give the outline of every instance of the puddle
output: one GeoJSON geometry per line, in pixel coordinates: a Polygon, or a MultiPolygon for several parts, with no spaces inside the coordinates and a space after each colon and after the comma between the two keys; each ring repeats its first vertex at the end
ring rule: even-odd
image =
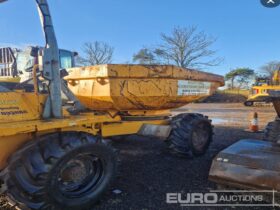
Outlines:
{"type": "Polygon", "coordinates": [[[221,118],[211,118],[212,122],[212,124],[219,124],[228,123],[229,121],[230,120],[226,120],[221,118]]]}
{"type": "Polygon", "coordinates": [[[229,119],[217,118],[213,117],[215,118],[209,118],[212,120],[212,124],[220,125],[221,124],[237,123],[239,122],[238,119],[231,119],[233,118],[229,119]]]}

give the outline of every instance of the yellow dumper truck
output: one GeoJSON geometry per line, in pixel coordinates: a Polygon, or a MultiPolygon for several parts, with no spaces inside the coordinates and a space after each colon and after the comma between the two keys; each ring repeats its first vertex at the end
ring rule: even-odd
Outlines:
{"type": "MultiPolygon", "coordinates": [[[[41,19],[46,40],[46,45],[42,52],[42,67],[33,66],[33,77],[32,88],[27,84],[22,84],[13,88],[6,87],[4,82],[0,84],[0,193],[7,195],[12,204],[20,208],[63,210],[78,210],[90,208],[108,188],[116,173],[116,153],[105,139],[117,136],[135,134],[146,136],[155,136],[164,140],[171,151],[184,156],[196,156],[204,153],[212,139],[212,128],[211,121],[203,115],[194,113],[171,116],[170,109],[177,108],[213,93],[219,87],[224,85],[224,80],[222,76],[173,66],[155,65],[150,66],[136,65],[103,65],[68,69],[69,76],[65,70],[59,70],[59,50],[56,40],[48,5],[46,0],[36,0],[41,19]],[[68,100],[62,100],[62,91],[68,100]]],[[[36,56],[36,50],[32,50],[32,56],[36,56]]]]}

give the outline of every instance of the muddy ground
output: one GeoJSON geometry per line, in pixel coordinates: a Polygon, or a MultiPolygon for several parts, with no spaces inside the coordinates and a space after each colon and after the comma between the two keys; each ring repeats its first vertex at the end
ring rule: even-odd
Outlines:
{"type": "MultiPolygon", "coordinates": [[[[209,116],[215,125],[215,134],[214,139],[209,149],[206,154],[200,157],[192,159],[179,158],[169,154],[166,150],[164,145],[160,140],[147,138],[142,138],[135,136],[114,143],[114,145],[120,152],[119,170],[118,175],[112,187],[103,198],[93,209],[102,210],[154,210],[185,209],[176,204],[166,204],[166,193],[175,192],[206,192],[211,189],[215,189],[216,185],[208,181],[208,174],[212,159],[218,152],[237,141],[246,138],[262,139],[262,133],[251,133],[244,131],[248,126],[254,111],[258,112],[260,120],[260,127],[263,128],[267,122],[273,120],[276,115],[272,107],[258,108],[249,108],[239,104],[192,104],[174,111],[174,114],[185,112],[198,112],[209,116]]],[[[3,209],[3,201],[0,200],[0,209],[3,209]]],[[[187,209],[204,209],[199,207],[193,207],[187,209]]],[[[205,209],[218,209],[206,207],[205,209]]],[[[219,209],[227,209],[223,207],[219,209]]]]}
{"type": "Polygon", "coordinates": [[[244,103],[246,101],[247,97],[245,95],[239,94],[234,94],[219,92],[217,92],[212,95],[206,98],[201,100],[200,102],[207,103],[244,103]]]}

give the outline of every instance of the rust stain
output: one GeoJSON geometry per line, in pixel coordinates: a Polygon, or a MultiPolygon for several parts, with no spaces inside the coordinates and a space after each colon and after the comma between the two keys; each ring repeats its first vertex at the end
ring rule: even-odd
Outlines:
{"type": "MultiPolygon", "coordinates": [[[[206,96],[205,94],[196,96],[188,95],[178,95],[178,80],[188,80],[192,77],[192,81],[205,81],[211,83],[210,93],[213,93],[215,89],[224,84],[223,77],[218,75],[166,65],[123,65],[107,64],[109,65],[104,65],[85,67],[85,71],[82,74],[80,68],[75,68],[70,70],[70,75],[65,79],[69,81],[69,87],[73,92],[81,101],[84,105],[93,110],[105,110],[112,109],[119,111],[144,110],[146,109],[159,110],[175,108],[185,105],[193,101],[206,96]],[[71,82],[72,80],[80,81],[89,81],[94,84],[94,88],[83,89],[74,86],[71,82]],[[97,83],[103,80],[105,82],[97,83]],[[102,71],[101,74],[97,72],[102,71]]],[[[79,86],[83,84],[81,82],[75,86],[79,86]]]]}

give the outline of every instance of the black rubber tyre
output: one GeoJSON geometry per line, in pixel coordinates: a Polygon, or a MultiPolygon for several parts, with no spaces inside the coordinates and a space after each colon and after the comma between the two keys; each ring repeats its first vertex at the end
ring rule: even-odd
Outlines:
{"type": "Polygon", "coordinates": [[[5,183],[7,187],[6,194],[22,208],[26,208],[37,210],[82,210],[91,208],[94,203],[98,201],[103,194],[108,188],[115,176],[116,172],[116,156],[113,149],[104,143],[97,137],[85,133],[71,132],[54,134],[43,136],[38,140],[30,142],[12,156],[5,171],[5,183]]]}
{"type": "Polygon", "coordinates": [[[245,104],[244,105],[249,107],[254,105],[254,102],[252,101],[247,101],[243,103],[245,104]]]}
{"type": "Polygon", "coordinates": [[[129,136],[130,135],[121,135],[117,136],[113,136],[108,138],[114,142],[120,142],[127,139],[129,136]]]}
{"type": "Polygon", "coordinates": [[[280,143],[280,121],[278,120],[274,120],[276,121],[270,122],[268,123],[264,131],[264,136],[263,140],[272,142],[276,143],[280,143]]]}
{"type": "Polygon", "coordinates": [[[213,132],[213,127],[210,120],[206,117],[200,114],[196,114],[190,113],[192,114],[181,114],[173,117],[171,124],[172,126],[172,130],[169,137],[168,136],[167,142],[168,146],[172,153],[179,154],[177,155],[183,156],[190,157],[202,155],[205,153],[209,145],[212,140],[213,132]]]}

